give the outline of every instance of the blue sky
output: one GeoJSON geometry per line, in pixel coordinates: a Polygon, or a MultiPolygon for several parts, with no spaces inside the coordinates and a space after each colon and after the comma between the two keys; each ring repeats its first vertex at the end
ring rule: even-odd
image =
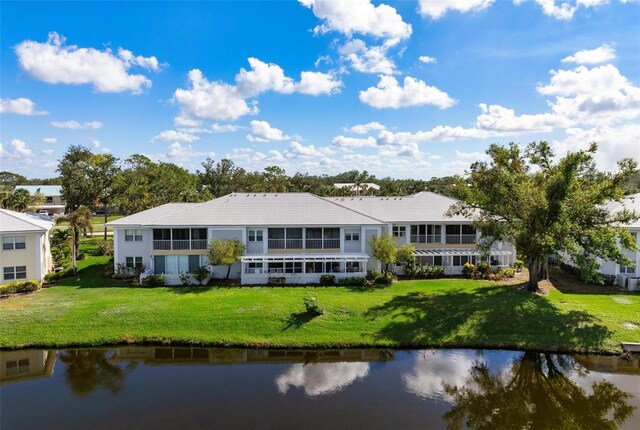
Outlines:
{"type": "Polygon", "coordinates": [[[554,1],[550,0],[417,0],[396,2],[302,0],[296,1],[179,2],[3,2],[0,17],[0,94],[2,98],[0,168],[33,177],[53,176],[58,160],[70,144],[82,144],[97,152],[109,152],[123,159],[137,152],[193,170],[206,158],[228,158],[251,171],[278,164],[292,174],[298,171],[319,174],[364,168],[379,176],[424,178],[460,173],[483,154],[489,144],[549,140],[560,154],[599,142],[598,165],[611,170],[622,156],[640,157],[640,5],[637,1],[603,0],[554,1]]]}

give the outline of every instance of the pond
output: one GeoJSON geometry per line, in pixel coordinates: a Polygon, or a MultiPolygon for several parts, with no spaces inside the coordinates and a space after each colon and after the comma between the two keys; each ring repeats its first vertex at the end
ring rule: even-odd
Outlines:
{"type": "Polygon", "coordinates": [[[640,364],[638,359],[626,360],[609,356],[560,355],[531,352],[481,350],[324,350],[320,351],[126,346],[106,349],[34,350],[0,351],[0,428],[92,429],[237,428],[432,429],[484,428],[489,429],[539,428],[560,429],[640,429],[640,364]]]}

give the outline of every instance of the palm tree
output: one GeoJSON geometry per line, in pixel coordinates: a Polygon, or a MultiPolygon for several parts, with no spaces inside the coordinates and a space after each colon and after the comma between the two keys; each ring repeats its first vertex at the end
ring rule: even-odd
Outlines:
{"type": "Polygon", "coordinates": [[[58,225],[65,222],[68,222],[71,231],[72,239],[72,261],[73,273],[76,274],[76,260],[78,255],[79,243],[79,237],[81,231],[93,233],[93,228],[90,209],[84,206],[80,206],[76,210],[65,215],[57,218],[56,222],[58,225]]]}

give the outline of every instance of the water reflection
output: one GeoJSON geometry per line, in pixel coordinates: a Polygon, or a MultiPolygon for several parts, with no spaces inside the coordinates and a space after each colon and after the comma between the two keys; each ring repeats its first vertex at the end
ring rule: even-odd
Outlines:
{"type": "Polygon", "coordinates": [[[303,388],[306,395],[313,397],[314,396],[332,394],[344,388],[359,379],[365,378],[369,372],[369,363],[322,363],[320,364],[307,364],[309,365],[298,364],[292,365],[286,373],[279,375],[276,379],[276,384],[280,393],[286,394],[291,386],[296,387],[303,388]]]}
{"type": "Polygon", "coordinates": [[[282,350],[128,346],[111,349],[77,349],[61,351],[0,351],[0,382],[2,386],[0,427],[5,428],[157,428],[275,428],[292,426],[309,428],[423,428],[476,429],[550,428],[557,429],[591,429],[640,428],[640,361],[598,356],[575,356],[504,351],[446,350],[403,351],[338,349],[332,350],[282,350]],[[136,405],[137,414],[130,415],[130,405],[136,405]],[[121,417],[122,422],[115,423],[112,417],[121,417]]]}
{"type": "Polygon", "coordinates": [[[632,396],[624,392],[608,381],[593,382],[589,388],[583,387],[567,376],[576,373],[583,373],[587,371],[578,362],[570,357],[539,353],[526,352],[506,370],[492,373],[486,363],[478,362],[473,366],[464,385],[445,385],[445,392],[452,398],[453,408],[443,416],[449,429],[460,429],[466,427],[473,429],[502,429],[525,428],[571,429],[616,429],[630,417],[635,408],[628,403],[632,396]]]}

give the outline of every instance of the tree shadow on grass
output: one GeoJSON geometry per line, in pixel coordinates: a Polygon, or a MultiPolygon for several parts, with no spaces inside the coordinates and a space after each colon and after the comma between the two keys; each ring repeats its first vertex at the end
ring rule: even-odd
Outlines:
{"type": "Polygon", "coordinates": [[[370,308],[364,315],[372,320],[384,318],[389,321],[374,334],[374,338],[408,346],[422,345],[426,346],[443,345],[499,347],[508,346],[522,346],[530,349],[583,350],[598,350],[611,335],[611,331],[591,315],[581,311],[562,312],[544,297],[524,292],[512,287],[497,286],[480,288],[471,292],[456,290],[438,295],[415,292],[393,298],[384,304],[370,308]]]}
{"type": "Polygon", "coordinates": [[[183,286],[177,285],[175,286],[167,287],[168,291],[175,294],[179,294],[183,295],[188,294],[201,294],[219,288],[219,287],[204,285],[197,285],[183,286]]]}
{"type": "Polygon", "coordinates": [[[281,331],[285,331],[291,328],[298,329],[315,318],[318,315],[313,315],[303,311],[304,312],[291,313],[285,322],[285,326],[283,327],[281,331]]]}

